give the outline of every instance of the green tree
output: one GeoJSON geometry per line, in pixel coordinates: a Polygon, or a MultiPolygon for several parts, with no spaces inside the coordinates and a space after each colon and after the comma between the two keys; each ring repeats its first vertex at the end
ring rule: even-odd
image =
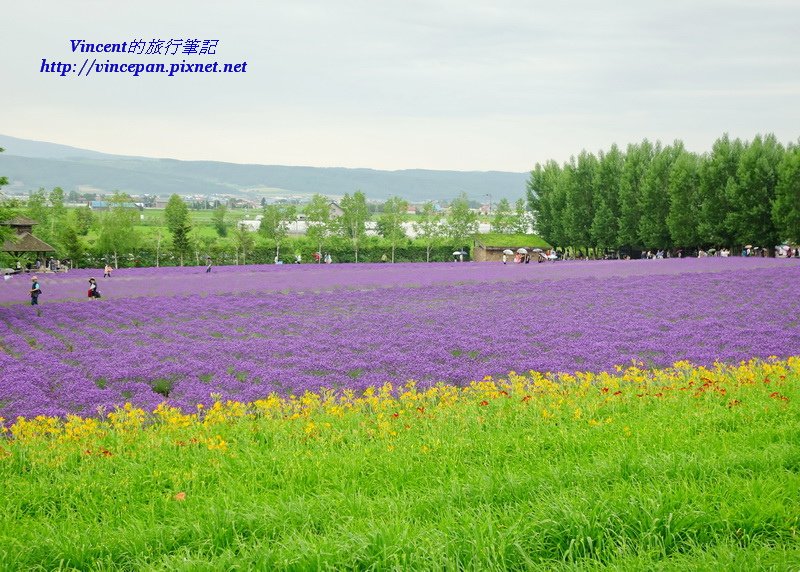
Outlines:
{"type": "Polygon", "coordinates": [[[670,207],[669,198],[669,180],[672,166],[677,157],[683,152],[683,144],[677,140],[674,145],[662,149],[658,142],[654,148],[653,156],[646,174],[642,183],[640,199],[641,215],[639,221],[639,231],[640,243],[647,248],[656,249],[670,246],[670,234],[667,222],[670,207]]]}
{"type": "Polygon", "coordinates": [[[776,189],[778,181],[778,170],[784,155],[784,149],[772,133],[763,137],[759,135],[745,148],[740,158],[737,170],[737,184],[726,189],[728,201],[732,207],[726,218],[726,224],[740,245],[750,243],[773,247],[781,240],[779,236],[772,217],[773,204],[776,198],[776,189]]]}
{"type": "MultiPolygon", "coordinates": [[[[8,181],[7,177],[3,176],[0,176],[0,188],[1,188],[6,185],[8,185],[8,181]]],[[[4,152],[6,150],[5,149],[0,147],[0,153],[4,152]]]]}
{"type": "Polygon", "coordinates": [[[45,242],[50,243],[55,242],[53,235],[53,228],[51,224],[51,211],[48,200],[47,194],[42,187],[36,191],[30,193],[26,205],[26,215],[39,223],[34,228],[33,234],[45,242]]]}
{"type": "Polygon", "coordinates": [[[170,196],[164,212],[164,216],[167,228],[174,236],[176,232],[182,232],[181,229],[189,225],[189,210],[185,201],[178,194],[174,194],[170,196]]]}
{"type": "Polygon", "coordinates": [[[137,247],[141,238],[134,228],[139,218],[138,210],[127,205],[132,203],[131,197],[123,193],[115,192],[113,196],[109,201],[109,210],[103,214],[100,220],[100,233],[98,239],[98,248],[107,256],[112,254],[115,268],[118,268],[118,262],[119,254],[125,254],[132,253],[137,247]]]}
{"type": "Polygon", "coordinates": [[[561,168],[556,162],[551,160],[544,165],[537,163],[527,183],[527,193],[528,205],[532,212],[535,220],[535,231],[549,242],[554,243],[559,214],[556,210],[555,202],[561,179],[561,168]]]}
{"type": "Polygon", "coordinates": [[[413,223],[413,229],[418,238],[425,244],[426,250],[426,262],[430,262],[430,255],[432,248],[440,242],[444,234],[444,229],[442,225],[442,214],[437,211],[433,202],[427,201],[422,207],[416,216],[416,220],[413,223]]]}
{"type": "Polygon", "coordinates": [[[227,208],[224,204],[220,204],[213,209],[211,217],[212,223],[219,237],[226,237],[228,232],[228,225],[226,221],[227,208]]]}
{"type": "Polygon", "coordinates": [[[591,224],[590,234],[593,245],[602,249],[611,248],[616,249],[620,245],[618,237],[619,228],[618,221],[620,216],[619,203],[619,190],[624,162],[624,155],[614,143],[607,153],[602,151],[599,153],[594,190],[594,217],[591,224]]]}
{"type": "MultiPolygon", "coordinates": [[[[7,206],[7,201],[0,201],[0,223],[13,217],[11,209],[7,206]]],[[[10,226],[0,225],[0,244],[1,244],[10,238],[12,233],[10,226]]],[[[8,179],[4,176],[0,176],[0,189],[4,186],[8,184],[8,179]]],[[[0,153],[4,152],[4,149],[0,147],[0,153]]]]}
{"type": "Polygon", "coordinates": [[[732,140],[725,134],[716,140],[709,155],[699,164],[698,213],[698,239],[702,245],[733,245],[732,234],[726,220],[727,213],[732,209],[728,197],[735,195],[734,188],[737,184],[737,173],[740,157],[744,149],[742,141],[738,139],[732,140]]]}
{"type": "Polygon", "coordinates": [[[497,233],[508,234],[511,232],[512,222],[512,217],[513,217],[510,203],[504,196],[498,202],[495,208],[494,216],[492,220],[492,231],[497,233]]]}
{"type": "Polygon", "coordinates": [[[322,248],[325,241],[331,234],[331,225],[330,204],[327,198],[319,194],[314,194],[304,210],[306,215],[307,226],[307,236],[313,243],[318,245],[318,251],[320,254],[320,263],[322,256],[322,248]]]}
{"type": "Polygon", "coordinates": [[[191,232],[191,227],[187,222],[180,226],[177,227],[172,230],[172,250],[174,255],[178,257],[180,266],[184,266],[184,258],[191,253],[192,247],[190,234],[191,232]]]}
{"type": "Polygon", "coordinates": [[[73,266],[79,262],[84,251],[84,246],[77,232],[72,224],[65,224],[61,234],[61,241],[65,255],[72,261],[73,266]]]}
{"type": "Polygon", "coordinates": [[[699,246],[700,242],[698,230],[699,222],[699,170],[700,160],[698,156],[684,150],[677,157],[670,172],[668,184],[669,202],[669,212],[666,221],[672,243],[677,246],[690,247],[699,246]]]}
{"type": "Polygon", "coordinates": [[[391,250],[391,262],[394,263],[396,246],[399,241],[407,238],[405,231],[403,227],[404,215],[408,209],[408,202],[398,197],[391,197],[384,203],[383,212],[378,219],[378,233],[390,242],[391,250]]]}
{"type": "Polygon", "coordinates": [[[295,221],[297,217],[296,206],[288,204],[270,204],[263,207],[263,215],[259,229],[259,234],[275,242],[276,249],[274,258],[278,259],[280,255],[280,246],[289,234],[290,223],[295,221]]]}
{"type": "Polygon", "coordinates": [[[252,232],[248,230],[246,226],[239,224],[233,234],[233,243],[236,250],[236,263],[239,264],[239,256],[241,252],[241,261],[244,266],[246,264],[247,256],[252,251],[255,244],[255,240],[252,232]]]}
{"type": "Polygon", "coordinates": [[[451,202],[446,220],[446,231],[447,235],[460,249],[462,245],[466,245],[478,231],[478,215],[470,209],[469,201],[465,193],[461,192],[460,196],[451,202]]]}
{"type": "Polygon", "coordinates": [[[795,244],[800,243],[800,141],[799,144],[790,144],[778,168],[778,181],[775,191],[775,199],[772,209],[772,217],[781,241],[788,240],[795,244]]]}
{"type": "Polygon", "coordinates": [[[513,234],[527,234],[530,230],[530,215],[527,210],[527,203],[525,199],[521,198],[515,201],[515,207],[510,219],[509,232],[513,234]]]}
{"type": "Polygon", "coordinates": [[[612,211],[605,196],[599,196],[595,202],[595,209],[590,231],[591,239],[593,246],[600,249],[613,248],[617,248],[617,220],[612,211]]]}
{"type": "Polygon", "coordinates": [[[566,232],[570,244],[577,247],[588,247],[590,243],[590,230],[594,215],[593,201],[597,167],[597,158],[592,154],[584,150],[579,154],[577,161],[571,160],[572,174],[566,187],[566,210],[564,214],[566,232]]]}
{"type": "Polygon", "coordinates": [[[351,242],[354,252],[355,258],[355,262],[358,262],[358,257],[360,244],[366,233],[366,222],[369,217],[365,194],[361,191],[356,191],[351,198],[350,194],[345,194],[340,203],[343,213],[336,221],[337,228],[340,235],[346,238],[351,242]]]}
{"type": "Polygon", "coordinates": [[[86,236],[92,226],[95,222],[95,217],[89,205],[72,210],[73,225],[76,231],[79,236],[86,236]]]}
{"type": "Polygon", "coordinates": [[[640,239],[639,227],[641,216],[642,187],[654,154],[654,147],[647,139],[640,144],[632,144],[628,146],[623,166],[619,190],[619,205],[620,213],[618,238],[620,245],[636,246],[641,244],[640,239]]]}

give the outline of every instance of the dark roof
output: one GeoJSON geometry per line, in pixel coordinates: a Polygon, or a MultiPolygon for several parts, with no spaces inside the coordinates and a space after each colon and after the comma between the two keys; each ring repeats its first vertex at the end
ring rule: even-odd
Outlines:
{"type": "Polygon", "coordinates": [[[54,252],[55,248],[29,233],[21,233],[15,240],[8,240],[3,245],[2,251],[11,253],[28,252],[54,252]]]}
{"type": "Polygon", "coordinates": [[[3,225],[14,226],[32,226],[38,224],[38,221],[26,217],[20,216],[16,216],[6,221],[2,222],[3,225]]]}

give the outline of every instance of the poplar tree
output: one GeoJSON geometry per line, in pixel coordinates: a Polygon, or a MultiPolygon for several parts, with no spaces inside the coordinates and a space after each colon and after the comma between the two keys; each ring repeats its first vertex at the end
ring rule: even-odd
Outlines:
{"type": "Polygon", "coordinates": [[[787,240],[795,244],[800,243],[800,145],[795,144],[788,147],[778,168],[778,183],[775,190],[775,200],[772,207],[772,216],[774,224],[779,234],[779,241],[787,240]]]}

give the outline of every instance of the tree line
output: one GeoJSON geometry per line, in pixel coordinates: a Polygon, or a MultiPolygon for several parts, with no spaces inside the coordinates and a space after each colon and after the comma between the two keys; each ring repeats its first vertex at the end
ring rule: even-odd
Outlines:
{"type": "MultiPolygon", "coordinates": [[[[118,193],[106,198],[107,210],[96,211],[88,207],[66,208],[64,191],[58,187],[49,192],[40,189],[31,193],[25,203],[13,204],[4,217],[21,214],[38,221],[33,233],[56,249],[55,257],[69,259],[74,266],[94,266],[103,260],[117,266],[147,266],[203,264],[209,256],[219,264],[294,262],[298,254],[305,263],[314,259],[314,253],[331,253],[337,262],[451,260],[453,251],[470,250],[472,237],[478,232],[479,219],[465,193],[451,201],[445,213],[433,202],[424,203],[415,214],[409,214],[407,201],[399,197],[391,197],[376,209],[362,191],[347,194],[338,201],[339,210],[332,208],[332,200],[317,193],[303,206],[286,203],[265,204],[262,208],[260,226],[256,232],[230,219],[229,209],[222,203],[212,210],[209,223],[202,225],[193,224],[189,206],[178,194],[171,196],[162,215],[146,224],[129,194],[118,193]],[[292,224],[302,216],[308,227],[304,236],[291,235],[292,224]],[[405,223],[411,222],[416,238],[408,238],[405,223]],[[367,232],[368,221],[373,221],[377,235],[367,232]]],[[[525,231],[530,223],[525,199],[519,199],[514,208],[504,199],[497,204],[492,222],[495,232],[516,233],[525,231]]]]}
{"type": "Polygon", "coordinates": [[[687,151],[680,140],[666,146],[646,140],[628,145],[624,152],[616,145],[596,155],[585,151],[561,165],[552,160],[535,166],[527,185],[528,203],[535,213],[537,232],[551,244],[579,249],[618,249],[626,247],[643,249],[694,248],[753,245],[771,247],[786,241],[800,243],[800,147],[796,142],[783,146],[773,134],[758,135],[751,141],[732,139],[726,134],[716,140],[710,152],[698,154],[687,151]]]}

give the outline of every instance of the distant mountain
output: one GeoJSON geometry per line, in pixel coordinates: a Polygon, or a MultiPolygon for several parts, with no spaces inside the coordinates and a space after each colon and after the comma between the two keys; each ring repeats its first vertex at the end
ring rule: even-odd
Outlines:
{"type": "Polygon", "coordinates": [[[528,174],[496,171],[480,172],[444,171],[414,169],[394,171],[363,169],[239,164],[209,161],[185,161],[113,155],[56,144],[20,139],[0,134],[0,144],[6,151],[0,154],[0,173],[9,178],[11,193],[60,186],[66,191],[90,188],[106,192],[117,190],[133,194],[178,195],[211,195],[228,194],[253,197],[320,194],[338,197],[361,189],[369,199],[383,200],[395,194],[413,202],[440,199],[452,199],[463,191],[472,199],[482,201],[488,193],[494,202],[504,197],[512,201],[524,196],[528,174]]]}

